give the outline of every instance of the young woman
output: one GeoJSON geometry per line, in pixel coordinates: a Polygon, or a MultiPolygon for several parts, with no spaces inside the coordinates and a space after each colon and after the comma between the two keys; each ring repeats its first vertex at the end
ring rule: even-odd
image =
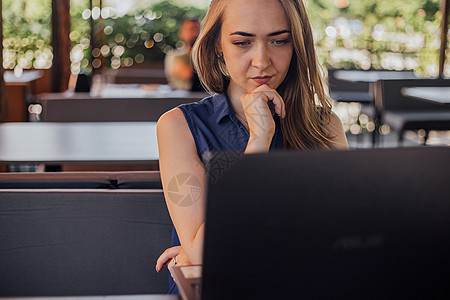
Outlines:
{"type": "MultiPolygon", "coordinates": [[[[165,265],[201,264],[204,231],[205,183],[206,177],[204,163],[210,151],[233,150],[244,153],[266,152],[275,149],[312,150],[319,149],[348,149],[347,141],[338,117],[332,113],[329,99],[325,92],[316,58],[311,28],[302,0],[212,0],[193,51],[193,61],[202,82],[209,91],[217,93],[199,102],[178,107],[164,114],[158,122],[158,139],[161,177],[167,204],[175,229],[172,246],[159,257],[156,266],[157,272],[165,265]]],[[[177,293],[176,286],[172,281],[170,293],[177,293]]]]}

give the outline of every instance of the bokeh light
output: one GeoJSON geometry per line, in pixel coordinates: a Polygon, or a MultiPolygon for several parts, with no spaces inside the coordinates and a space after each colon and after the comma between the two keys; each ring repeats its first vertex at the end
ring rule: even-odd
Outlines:
{"type": "MultiPolygon", "coordinates": [[[[367,69],[386,69],[393,70],[414,69],[419,76],[434,77],[438,72],[439,27],[440,23],[439,1],[400,0],[396,2],[384,0],[368,3],[364,1],[336,0],[305,0],[313,25],[315,43],[320,61],[325,67],[367,69]]],[[[208,1],[191,1],[192,5],[174,3],[170,1],[156,1],[149,3],[143,0],[130,1],[116,0],[104,0],[102,8],[96,6],[90,11],[88,0],[71,0],[70,10],[72,27],[69,37],[72,44],[71,58],[73,66],[72,70],[89,71],[94,67],[85,63],[102,55],[103,68],[110,68],[114,56],[122,57],[120,66],[130,66],[131,59],[135,63],[162,61],[165,55],[173,49],[181,49],[185,45],[179,40],[178,31],[182,18],[200,18],[204,16],[208,1]],[[95,48],[91,49],[91,20],[94,24],[95,48]]],[[[51,0],[38,0],[18,2],[13,0],[3,0],[4,20],[3,63],[4,69],[50,68],[53,57],[51,47],[51,0]],[[31,10],[37,6],[40,10],[31,10]]],[[[444,69],[446,76],[450,76],[450,63],[447,58],[444,69]]],[[[114,66],[119,65],[115,58],[114,66]]]]}

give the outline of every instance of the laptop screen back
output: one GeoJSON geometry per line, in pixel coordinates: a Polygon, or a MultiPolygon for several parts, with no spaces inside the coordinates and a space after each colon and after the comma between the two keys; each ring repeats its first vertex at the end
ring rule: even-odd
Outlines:
{"type": "Polygon", "coordinates": [[[229,164],[224,173],[209,183],[208,192],[203,270],[202,299],[277,299],[306,298],[385,299],[415,297],[441,297],[450,294],[450,171],[450,148],[428,148],[385,149],[325,152],[283,152],[266,154],[248,155],[229,164]]]}

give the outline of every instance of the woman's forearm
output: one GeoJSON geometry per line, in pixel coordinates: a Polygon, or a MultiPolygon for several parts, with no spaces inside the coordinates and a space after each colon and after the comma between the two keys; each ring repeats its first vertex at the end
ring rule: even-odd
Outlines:
{"type": "Polygon", "coordinates": [[[261,153],[268,152],[269,150],[272,138],[271,135],[269,138],[269,136],[265,138],[254,138],[250,136],[247,146],[245,150],[245,154],[254,153],[261,153]]]}
{"type": "Polygon", "coordinates": [[[188,258],[192,264],[196,265],[198,264],[202,264],[203,251],[204,233],[204,224],[205,226],[204,222],[200,227],[194,239],[190,245],[182,245],[183,250],[188,258]]]}

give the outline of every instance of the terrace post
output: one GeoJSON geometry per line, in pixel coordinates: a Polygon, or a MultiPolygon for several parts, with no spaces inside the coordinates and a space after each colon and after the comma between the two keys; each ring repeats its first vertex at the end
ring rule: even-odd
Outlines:
{"type": "Polygon", "coordinates": [[[70,51],[71,45],[69,37],[70,31],[70,0],[52,0],[52,42],[53,52],[52,77],[52,88],[53,92],[62,92],[67,90],[70,73],[70,51]]]}
{"type": "Polygon", "coordinates": [[[3,57],[3,24],[2,5],[2,1],[0,1],[0,122],[6,122],[7,120],[7,108],[6,91],[6,87],[4,79],[3,57]]]}
{"type": "Polygon", "coordinates": [[[450,5],[450,0],[442,0],[441,7],[442,18],[441,23],[441,42],[439,60],[439,77],[443,78],[444,76],[444,69],[447,45],[448,24],[448,20],[450,5]]]}

